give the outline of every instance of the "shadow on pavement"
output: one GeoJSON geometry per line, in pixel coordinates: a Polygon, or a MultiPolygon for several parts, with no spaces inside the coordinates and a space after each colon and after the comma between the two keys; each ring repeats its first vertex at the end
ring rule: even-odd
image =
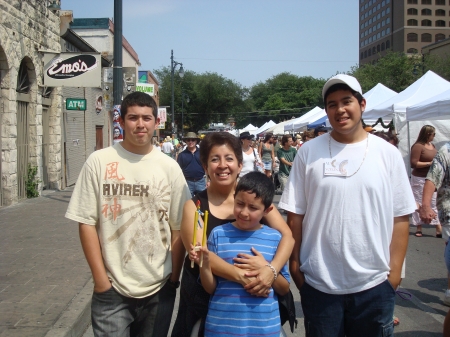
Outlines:
{"type": "Polygon", "coordinates": [[[436,336],[442,337],[442,333],[425,331],[406,331],[404,332],[396,332],[395,335],[397,337],[431,337],[436,336]]]}
{"type": "MultiPolygon", "coordinates": [[[[438,308],[429,306],[429,304],[434,303],[440,303],[443,301],[437,296],[427,294],[420,291],[410,289],[406,288],[402,288],[409,292],[421,302],[424,304],[424,307],[420,308],[422,311],[432,313],[437,313],[444,316],[448,313],[438,308]]],[[[396,305],[407,308],[415,308],[416,306],[412,300],[402,299],[397,296],[396,299],[396,305]]]]}
{"type": "Polygon", "coordinates": [[[443,294],[447,288],[447,279],[445,278],[430,278],[432,279],[420,280],[419,280],[417,284],[422,288],[424,288],[430,290],[439,292],[443,294]]]}

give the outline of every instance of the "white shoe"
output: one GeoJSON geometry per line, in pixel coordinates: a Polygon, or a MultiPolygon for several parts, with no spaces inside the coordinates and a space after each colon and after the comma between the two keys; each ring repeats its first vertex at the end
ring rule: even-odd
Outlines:
{"type": "Polygon", "coordinates": [[[443,303],[445,305],[450,306],[450,289],[447,289],[444,296],[443,303]]]}

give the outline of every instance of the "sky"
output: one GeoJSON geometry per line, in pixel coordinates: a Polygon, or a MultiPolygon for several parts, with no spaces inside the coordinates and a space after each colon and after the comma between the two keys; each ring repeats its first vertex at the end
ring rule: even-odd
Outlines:
{"type": "MultiPolygon", "coordinates": [[[[263,82],[283,72],[288,72],[295,75],[327,79],[339,72],[346,72],[358,64],[359,9],[357,0],[162,0],[123,0],[123,34],[138,54],[141,65],[139,69],[153,71],[165,66],[170,67],[171,49],[175,60],[182,63],[185,70],[195,72],[199,74],[207,72],[216,73],[247,87],[263,82]]],[[[74,18],[114,18],[114,0],[61,0],[61,9],[72,10],[74,18]]]]}

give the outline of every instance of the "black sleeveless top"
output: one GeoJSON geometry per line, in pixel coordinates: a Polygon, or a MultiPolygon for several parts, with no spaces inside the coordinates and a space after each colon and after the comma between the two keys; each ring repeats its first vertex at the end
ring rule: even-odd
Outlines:
{"type": "MultiPolygon", "coordinates": [[[[205,189],[204,191],[200,192],[192,198],[193,202],[196,204],[199,199],[200,201],[200,209],[203,213],[207,210],[209,214],[208,221],[207,236],[209,236],[213,228],[220,226],[227,223],[235,221],[234,219],[221,219],[217,218],[210,212],[208,199],[207,190],[205,189]]],[[[189,271],[193,274],[197,276],[199,275],[199,267],[196,263],[192,269],[191,267],[191,262],[189,259],[189,255],[186,255],[184,263],[184,268],[189,271]]]]}

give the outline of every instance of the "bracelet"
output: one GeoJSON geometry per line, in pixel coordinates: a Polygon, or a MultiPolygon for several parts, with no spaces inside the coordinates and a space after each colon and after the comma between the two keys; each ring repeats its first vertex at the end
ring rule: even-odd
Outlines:
{"type": "Polygon", "coordinates": [[[275,268],[270,264],[266,264],[265,266],[269,267],[272,271],[274,275],[274,282],[277,278],[278,274],[275,268]]]}

